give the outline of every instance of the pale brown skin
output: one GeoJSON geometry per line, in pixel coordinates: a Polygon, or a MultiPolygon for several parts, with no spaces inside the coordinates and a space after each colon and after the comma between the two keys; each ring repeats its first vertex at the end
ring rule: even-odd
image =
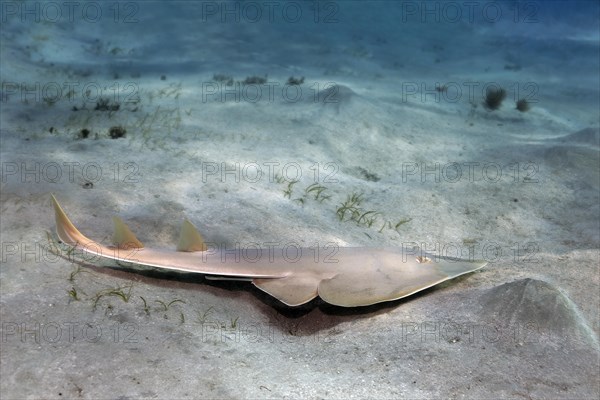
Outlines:
{"type": "Polygon", "coordinates": [[[221,250],[209,247],[204,251],[170,251],[145,248],[119,219],[115,221],[121,244],[114,247],[107,247],[86,237],[78,231],[68,218],[52,195],[56,219],[56,232],[59,240],[69,248],[69,253],[97,260],[105,259],[164,269],[204,274],[210,279],[250,280],[254,285],[289,306],[301,305],[319,296],[327,303],[345,307],[365,306],[402,298],[458,276],[472,272],[485,266],[486,261],[451,260],[424,254],[414,249],[391,248],[335,247],[319,251],[313,248],[296,248],[291,256],[287,250],[274,248],[256,249],[221,250]]]}

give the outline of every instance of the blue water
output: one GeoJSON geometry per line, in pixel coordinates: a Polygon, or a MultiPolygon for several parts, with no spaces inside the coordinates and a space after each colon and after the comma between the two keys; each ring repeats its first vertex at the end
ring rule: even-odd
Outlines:
{"type": "Polygon", "coordinates": [[[1,299],[2,335],[0,398],[598,398],[598,249],[600,245],[600,1],[108,1],[1,1],[0,10],[1,299]],[[118,267],[77,269],[70,262],[39,252],[54,226],[50,193],[54,193],[81,232],[105,244],[110,242],[111,216],[120,215],[147,247],[175,249],[181,219],[190,219],[209,242],[241,245],[272,242],[368,247],[399,247],[405,243],[425,244],[426,250],[454,249],[491,263],[480,271],[405,300],[366,309],[339,310],[315,301],[302,309],[291,309],[246,284],[208,284],[199,277],[145,275],[118,267]],[[342,204],[354,195],[371,224],[338,216],[342,204]],[[496,110],[484,106],[488,85],[505,88],[507,96],[496,110]],[[305,172],[302,177],[281,179],[283,165],[305,172]],[[278,165],[277,179],[266,180],[266,166],[278,165]],[[526,99],[531,109],[518,112],[515,101],[526,99]],[[296,90],[306,95],[298,101],[284,96],[296,90]],[[265,174],[254,180],[257,164],[265,174]],[[248,98],[257,88],[264,97],[248,98]]]}

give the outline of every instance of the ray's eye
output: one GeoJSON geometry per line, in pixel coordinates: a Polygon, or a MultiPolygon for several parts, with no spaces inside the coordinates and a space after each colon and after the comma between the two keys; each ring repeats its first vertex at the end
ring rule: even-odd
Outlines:
{"type": "Polygon", "coordinates": [[[417,262],[420,263],[427,263],[431,262],[431,259],[429,257],[423,256],[417,256],[416,259],[417,262]]]}

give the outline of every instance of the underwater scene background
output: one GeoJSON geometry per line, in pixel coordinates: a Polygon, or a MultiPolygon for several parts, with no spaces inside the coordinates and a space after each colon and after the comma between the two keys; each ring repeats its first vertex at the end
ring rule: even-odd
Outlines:
{"type": "Polygon", "coordinates": [[[0,397],[6,398],[599,398],[599,388],[600,96],[600,7],[598,1],[109,1],[1,1],[0,13],[1,298],[0,397]],[[148,247],[175,248],[180,222],[188,217],[209,241],[231,248],[257,245],[399,247],[415,246],[445,256],[488,260],[486,268],[405,299],[367,307],[344,309],[317,301],[290,309],[247,283],[205,281],[202,277],[75,264],[47,252],[47,233],[55,230],[50,193],[56,196],[81,232],[110,244],[111,216],[119,215],[148,247]]]}

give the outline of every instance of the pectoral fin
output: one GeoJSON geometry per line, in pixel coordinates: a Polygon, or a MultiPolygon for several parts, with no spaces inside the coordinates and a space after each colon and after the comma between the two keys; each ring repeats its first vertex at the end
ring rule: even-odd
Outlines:
{"type": "Polygon", "coordinates": [[[296,306],[304,304],[318,296],[317,290],[319,282],[318,278],[310,276],[291,275],[283,278],[265,279],[253,279],[252,281],[255,286],[289,306],[296,306]]]}
{"type": "Polygon", "coordinates": [[[388,301],[396,300],[405,297],[461,275],[471,272],[483,267],[486,263],[481,261],[471,262],[451,262],[443,261],[439,263],[429,262],[425,263],[421,262],[409,263],[403,263],[393,269],[374,269],[357,274],[343,271],[329,279],[323,279],[318,286],[318,295],[328,303],[345,307],[365,306],[388,301]]]}

